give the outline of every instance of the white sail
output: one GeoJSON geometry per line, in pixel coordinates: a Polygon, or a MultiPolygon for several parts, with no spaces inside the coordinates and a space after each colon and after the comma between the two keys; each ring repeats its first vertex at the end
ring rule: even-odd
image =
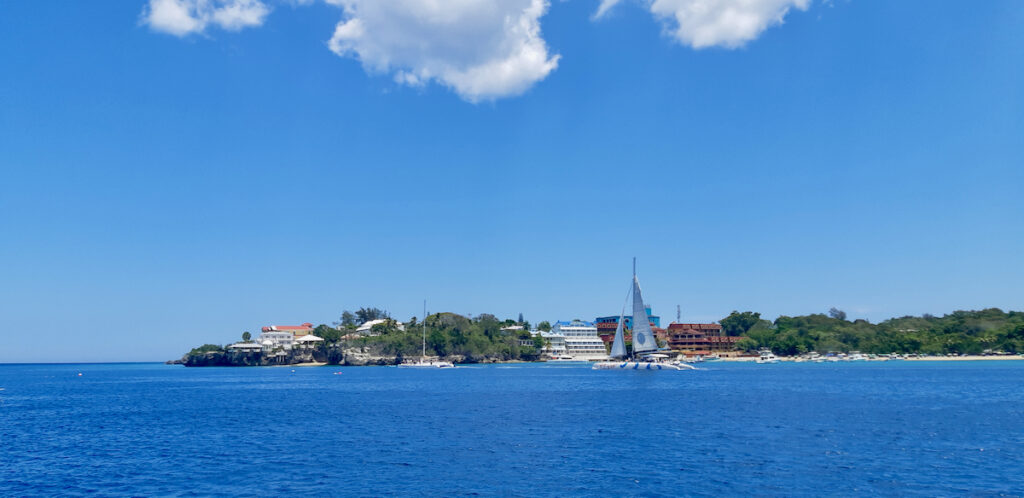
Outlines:
{"type": "Polygon", "coordinates": [[[632,340],[634,353],[640,353],[659,349],[649,323],[649,319],[644,305],[638,280],[634,274],[633,283],[633,293],[632,340]]]}
{"type": "Polygon", "coordinates": [[[623,333],[623,327],[624,317],[620,315],[617,326],[612,347],[610,353],[610,357],[615,359],[624,358],[626,355],[623,333]]]}

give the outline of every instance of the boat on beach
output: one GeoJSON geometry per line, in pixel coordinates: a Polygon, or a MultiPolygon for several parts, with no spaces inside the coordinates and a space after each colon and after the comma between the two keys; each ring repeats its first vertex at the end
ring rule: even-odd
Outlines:
{"type": "Polygon", "coordinates": [[[696,370],[694,366],[679,362],[671,363],[665,361],[669,356],[658,352],[658,346],[646,312],[636,272],[634,259],[633,280],[631,290],[633,305],[632,325],[633,350],[632,355],[627,354],[624,341],[624,305],[618,321],[614,339],[610,354],[610,360],[596,362],[592,367],[593,370],[648,370],[652,371],[669,370],[696,370]]]}

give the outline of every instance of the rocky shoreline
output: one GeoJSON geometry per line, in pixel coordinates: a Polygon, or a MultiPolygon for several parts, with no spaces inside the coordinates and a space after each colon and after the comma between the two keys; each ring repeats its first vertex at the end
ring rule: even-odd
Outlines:
{"type": "MultiPolygon", "coordinates": [[[[187,367],[230,367],[263,366],[327,365],[342,366],[380,366],[397,365],[409,359],[401,356],[375,354],[362,348],[348,348],[335,346],[310,349],[296,349],[266,353],[261,352],[213,351],[197,353],[187,353],[181,359],[167,361],[166,364],[183,365],[187,367]]],[[[499,363],[511,361],[506,359],[486,356],[470,357],[459,355],[450,355],[440,359],[454,363],[499,363]]]]}

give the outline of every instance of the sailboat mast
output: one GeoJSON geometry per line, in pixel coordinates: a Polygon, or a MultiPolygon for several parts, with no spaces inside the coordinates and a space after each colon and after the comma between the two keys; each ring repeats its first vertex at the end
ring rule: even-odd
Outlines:
{"type": "Polygon", "coordinates": [[[425,358],[425,332],[426,310],[426,301],[425,299],[423,307],[424,311],[423,315],[422,332],[422,349],[421,358],[425,358]]]}
{"type": "MultiPolygon", "coordinates": [[[[636,336],[635,332],[636,328],[636,319],[635,314],[631,319],[632,324],[630,330],[632,347],[630,348],[630,352],[629,359],[634,359],[635,355],[635,344],[636,336]]],[[[636,257],[633,257],[633,276],[634,282],[636,279],[636,257]]],[[[635,286],[631,285],[630,290],[630,296],[634,299],[633,295],[635,286]]]]}

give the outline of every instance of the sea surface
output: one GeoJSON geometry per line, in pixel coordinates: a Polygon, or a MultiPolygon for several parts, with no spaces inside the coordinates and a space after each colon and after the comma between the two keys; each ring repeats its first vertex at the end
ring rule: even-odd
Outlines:
{"type": "Polygon", "coordinates": [[[362,495],[675,496],[792,495],[1024,495],[1024,362],[1019,361],[760,364],[706,363],[699,372],[591,371],[585,363],[466,366],[451,370],[421,370],[374,367],[187,368],[157,364],[0,365],[0,495],[362,495]]]}

